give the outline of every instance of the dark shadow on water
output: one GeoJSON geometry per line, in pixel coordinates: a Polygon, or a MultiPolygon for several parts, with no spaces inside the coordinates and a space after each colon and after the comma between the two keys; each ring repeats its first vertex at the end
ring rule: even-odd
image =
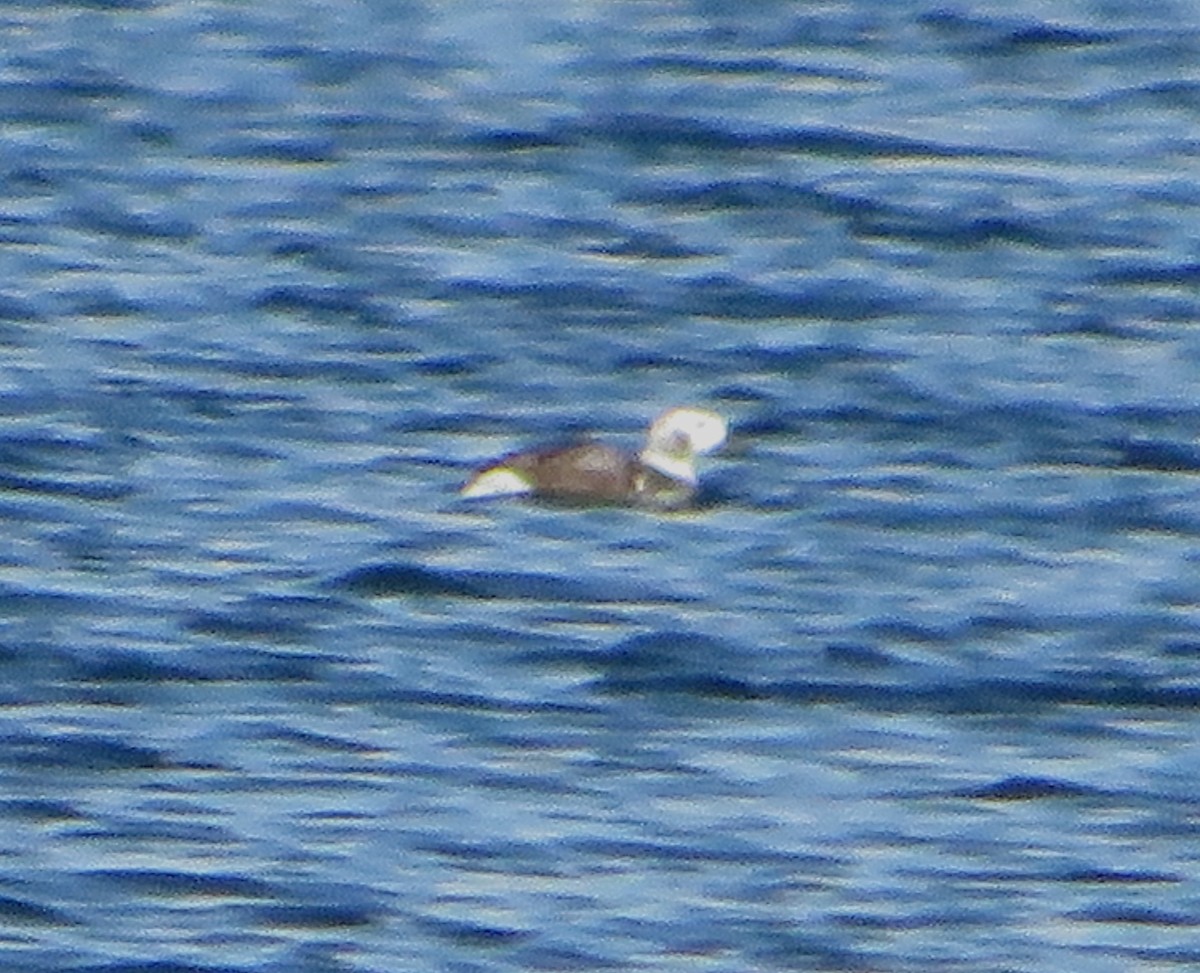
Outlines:
{"type": "Polygon", "coordinates": [[[692,600],[681,596],[646,590],[643,586],[608,580],[596,582],[551,575],[504,571],[477,571],[429,568],[411,563],[393,562],[362,567],[343,575],[331,582],[334,589],[365,597],[438,597],[583,603],[682,603],[692,600]]]}
{"type": "Polygon", "coordinates": [[[1058,779],[1026,776],[1013,776],[991,783],[954,792],[954,796],[993,801],[1021,801],[1102,796],[1104,791],[1058,779]]]}

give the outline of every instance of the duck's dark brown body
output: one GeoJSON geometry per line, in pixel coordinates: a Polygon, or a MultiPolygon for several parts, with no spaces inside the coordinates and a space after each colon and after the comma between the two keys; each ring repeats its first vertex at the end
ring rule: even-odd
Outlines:
{"type": "Polygon", "coordinates": [[[528,485],[527,492],[548,498],[581,503],[632,503],[656,506],[674,506],[685,502],[692,496],[692,485],[668,477],[620,449],[598,442],[586,442],[573,446],[518,452],[501,458],[477,474],[464,490],[470,492],[471,484],[481,482],[496,471],[509,471],[521,477],[528,485]]]}

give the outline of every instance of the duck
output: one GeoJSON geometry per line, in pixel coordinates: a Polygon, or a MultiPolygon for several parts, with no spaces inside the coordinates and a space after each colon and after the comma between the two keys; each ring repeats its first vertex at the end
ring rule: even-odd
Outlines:
{"type": "Polygon", "coordinates": [[[699,485],[694,458],[714,452],[728,439],[728,425],[721,415],[706,409],[686,406],[668,408],[650,424],[643,447],[635,454],[593,439],[565,447],[538,448],[505,455],[476,471],[459,490],[460,497],[472,499],[527,495],[579,504],[611,504],[663,508],[685,507],[694,497],[699,485]]]}

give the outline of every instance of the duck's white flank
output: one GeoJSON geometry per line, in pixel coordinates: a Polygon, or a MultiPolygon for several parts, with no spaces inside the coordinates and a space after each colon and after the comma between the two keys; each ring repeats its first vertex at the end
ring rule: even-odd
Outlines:
{"type": "Polygon", "coordinates": [[[462,488],[459,494],[465,498],[483,498],[527,494],[533,492],[534,487],[528,478],[511,468],[500,466],[482,472],[462,488]]]}

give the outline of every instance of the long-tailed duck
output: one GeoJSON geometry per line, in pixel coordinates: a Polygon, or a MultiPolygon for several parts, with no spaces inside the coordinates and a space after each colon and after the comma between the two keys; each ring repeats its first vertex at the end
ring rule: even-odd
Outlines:
{"type": "Polygon", "coordinates": [[[724,443],[728,433],[724,419],[712,411],[677,406],[661,414],[650,426],[644,447],[635,455],[600,442],[588,441],[572,446],[511,453],[482,468],[460,489],[461,497],[475,498],[528,494],[580,503],[621,503],[657,507],[679,507],[693,498],[698,484],[694,457],[713,452],[724,443]]]}

